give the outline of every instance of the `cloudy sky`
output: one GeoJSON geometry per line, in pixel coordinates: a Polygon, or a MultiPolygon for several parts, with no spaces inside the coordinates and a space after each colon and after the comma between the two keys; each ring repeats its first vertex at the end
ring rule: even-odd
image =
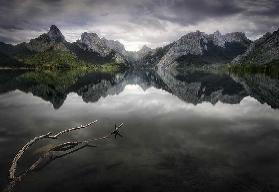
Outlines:
{"type": "Polygon", "coordinates": [[[175,0],[69,0],[0,0],[0,41],[8,43],[16,43],[27,41],[47,31],[50,25],[54,24],[58,26],[68,41],[76,41],[80,36],[82,32],[96,32],[99,36],[111,39],[118,40],[124,44],[127,50],[138,50],[144,45],[154,48],[176,40],[185,33],[198,30],[208,33],[218,30],[222,33],[238,31],[243,31],[251,39],[255,39],[266,32],[278,29],[279,25],[279,0],[175,0]]]}

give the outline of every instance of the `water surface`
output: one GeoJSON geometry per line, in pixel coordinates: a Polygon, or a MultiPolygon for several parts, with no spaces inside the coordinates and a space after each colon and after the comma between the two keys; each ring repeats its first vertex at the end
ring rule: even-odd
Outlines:
{"type": "MultiPolygon", "coordinates": [[[[15,187],[16,191],[150,191],[279,191],[279,103],[278,99],[279,87],[278,79],[259,74],[240,76],[200,71],[188,71],[176,74],[143,70],[145,71],[129,71],[118,73],[90,73],[71,71],[46,72],[0,71],[0,155],[0,185],[3,189],[7,184],[8,169],[16,151],[30,139],[50,131],[56,132],[98,119],[95,127],[77,131],[64,136],[61,140],[81,140],[105,135],[112,130],[115,123],[124,123],[121,133],[123,138],[96,142],[97,147],[83,149],[52,162],[44,168],[27,176],[15,187]]],[[[50,144],[43,142],[31,149],[20,163],[20,169],[27,168],[37,157],[42,146],[50,144]]]]}

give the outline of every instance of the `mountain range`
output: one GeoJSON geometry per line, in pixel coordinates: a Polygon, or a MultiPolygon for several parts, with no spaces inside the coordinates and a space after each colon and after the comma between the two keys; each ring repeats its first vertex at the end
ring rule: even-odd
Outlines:
{"type": "Polygon", "coordinates": [[[223,34],[217,31],[212,34],[208,34],[198,31],[189,33],[183,36],[179,39],[165,46],[154,49],[145,46],[140,50],[136,52],[126,51],[124,45],[117,41],[101,38],[95,33],[90,33],[86,32],[82,33],[80,39],[73,43],[67,42],[59,29],[53,24],[47,33],[45,33],[27,43],[21,43],[16,45],[12,45],[0,42],[0,67],[15,68],[39,68],[43,67],[52,68],[65,68],[86,67],[90,66],[97,67],[109,64],[124,67],[140,67],[169,69],[174,68],[186,68],[189,66],[195,66],[230,63],[234,65],[245,64],[260,65],[264,65],[268,63],[278,63],[279,55],[279,30],[272,33],[268,33],[259,39],[253,42],[246,37],[244,33],[238,32],[223,34]]]}

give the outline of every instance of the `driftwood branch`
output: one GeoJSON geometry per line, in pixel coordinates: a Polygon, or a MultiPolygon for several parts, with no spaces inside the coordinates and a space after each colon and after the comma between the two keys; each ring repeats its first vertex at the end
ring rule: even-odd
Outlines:
{"type": "Polygon", "coordinates": [[[45,138],[48,138],[51,133],[50,131],[48,134],[47,132],[47,134],[36,137],[25,144],[19,151],[14,158],[12,162],[12,164],[9,171],[9,179],[14,180],[16,180],[16,176],[15,176],[17,165],[17,163],[22,156],[25,151],[32,145],[38,141],[45,138]]]}
{"type": "Polygon", "coordinates": [[[60,135],[76,130],[86,128],[93,124],[97,122],[97,120],[94,121],[89,123],[85,125],[83,125],[76,127],[64,130],[54,135],[50,132],[44,135],[39,136],[34,138],[25,144],[19,151],[16,155],[12,162],[12,164],[9,171],[9,179],[12,180],[16,180],[21,178],[17,178],[15,174],[16,172],[17,164],[20,159],[25,151],[32,145],[40,140],[48,138],[53,139],[57,139],[60,135]]]}
{"type": "Polygon", "coordinates": [[[115,126],[114,130],[110,133],[104,136],[81,141],[69,141],[55,146],[50,149],[42,155],[40,156],[38,160],[33,163],[26,171],[18,176],[16,174],[17,166],[19,161],[22,157],[25,151],[29,149],[32,145],[43,139],[58,139],[59,136],[66,133],[77,130],[89,127],[97,122],[97,120],[89,123],[85,125],[81,125],[77,127],[72,128],[61,131],[53,135],[51,132],[34,138],[25,144],[18,152],[13,159],[12,164],[9,170],[9,178],[10,182],[5,191],[12,191],[16,184],[16,183],[21,181],[23,177],[29,173],[40,169],[44,167],[52,161],[58,158],[60,158],[75,152],[83,148],[88,147],[97,147],[89,144],[92,142],[107,139],[113,135],[116,137],[117,135],[122,137],[119,132],[119,128],[123,126],[123,122],[119,126],[115,126]],[[67,152],[63,154],[57,152],[67,152]]]}
{"type": "Polygon", "coordinates": [[[58,134],[52,135],[54,136],[50,135],[48,136],[49,138],[56,139],[61,135],[75,130],[86,128],[96,123],[98,121],[96,120],[94,121],[89,123],[85,125],[80,125],[80,126],[68,129],[62,131],[57,133],[58,134]]]}

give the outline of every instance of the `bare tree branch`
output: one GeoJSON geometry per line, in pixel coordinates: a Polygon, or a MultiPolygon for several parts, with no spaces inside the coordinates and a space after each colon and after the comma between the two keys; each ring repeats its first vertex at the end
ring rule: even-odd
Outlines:
{"type": "Polygon", "coordinates": [[[50,134],[51,136],[51,132],[47,133],[47,134],[36,137],[35,138],[31,140],[22,147],[16,155],[12,162],[12,164],[9,171],[9,179],[14,180],[16,180],[15,171],[16,173],[17,163],[22,156],[25,151],[32,145],[38,141],[42,139],[47,138],[48,138],[50,134]]]}
{"type": "Polygon", "coordinates": [[[49,136],[49,138],[56,139],[61,135],[75,130],[86,128],[97,122],[97,120],[94,121],[89,123],[85,125],[81,125],[77,127],[72,128],[64,130],[52,136],[49,136]]]}
{"type": "Polygon", "coordinates": [[[39,136],[34,138],[24,145],[19,151],[16,155],[12,162],[12,164],[9,171],[9,179],[12,180],[20,179],[21,178],[16,178],[16,174],[15,176],[18,161],[19,161],[25,151],[32,145],[42,139],[48,138],[53,139],[57,139],[60,135],[76,130],[86,128],[97,122],[97,120],[94,121],[89,123],[85,125],[81,125],[77,127],[72,128],[61,131],[54,135],[50,135],[53,134],[50,132],[44,135],[39,136]]]}
{"type": "Polygon", "coordinates": [[[26,150],[32,145],[40,140],[45,139],[57,139],[61,135],[72,131],[81,129],[86,128],[97,122],[96,120],[87,124],[72,128],[61,131],[54,135],[53,136],[51,132],[34,138],[25,144],[18,152],[13,159],[12,164],[9,170],[9,180],[10,180],[9,184],[4,191],[12,192],[17,183],[21,181],[23,177],[27,175],[27,174],[36,170],[40,170],[54,160],[65,156],[75,152],[86,147],[97,147],[89,144],[89,143],[110,138],[113,134],[115,137],[118,135],[122,137],[119,132],[119,128],[123,126],[122,122],[119,126],[115,125],[114,129],[111,133],[101,137],[80,141],[69,141],[55,146],[50,149],[42,155],[40,156],[38,160],[33,163],[27,170],[18,176],[16,176],[17,165],[19,160],[23,155],[26,150]],[[67,152],[63,154],[57,152],[67,152]],[[80,145],[83,146],[76,147],[80,145]]]}

